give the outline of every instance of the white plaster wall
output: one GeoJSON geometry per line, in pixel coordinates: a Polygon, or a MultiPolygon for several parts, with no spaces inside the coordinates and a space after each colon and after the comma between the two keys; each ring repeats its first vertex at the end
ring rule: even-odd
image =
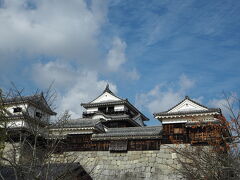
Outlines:
{"type": "Polygon", "coordinates": [[[176,107],[173,109],[169,111],[169,113],[174,112],[188,111],[203,110],[207,110],[207,109],[203,107],[198,105],[199,104],[194,103],[191,101],[187,99],[184,101],[176,107]]]}
{"type": "Polygon", "coordinates": [[[122,111],[127,110],[127,107],[124,105],[115,105],[114,107],[114,111],[122,111]]]}
{"type": "Polygon", "coordinates": [[[98,108],[96,107],[92,108],[88,108],[85,110],[89,113],[98,111],[98,108]]]}
{"type": "Polygon", "coordinates": [[[26,112],[26,109],[29,115],[30,116],[34,118],[36,117],[35,114],[37,112],[38,112],[42,113],[42,117],[41,120],[45,121],[49,121],[50,115],[33,106],[26,103],[22,104],[19,104],[6,107],[7,111],[14,115],[21,115],[22,113],[23,112],[26,112]],[[15,114],[14,112],[14,108],[18,108],[17,107],[23,108],[22,109],[22,112],[16,112],[15,114]]]}
{"type": "Polygon", "coordinates": [[[35,114],[37,113],[35,112],[39,112],[43,115],[42,116],[40,119],[43,121],[48,122],[50,117],[50,115],[33,106],[31,105],[29,105],[28,110],[29,115],[34,118],[37,118],[35,114]]]}
{"type": "Polygon", "coordinates": [[[94,119],[106,119],[107,121],[107,118],[102,115],[95,115],[91,118],[94,119]]]}
{"type": "Polygon", "coordinates": [[[95,100],[91,103],[109,102],[112,101],[116,101],[120,100],[120,99],[114,96],[107,92],[106,92],[103,94],[95,100]]]}
{"type": "Polygon", "coordinates": [[[6,107],[6,110],[12,114],[17,115],[22,114],[22,112],[21,112],[14,113],[13,111],[15,110],[13,109],[18,107],[22,108],[23,113],[24,111],[25,113],[28,106],[28,104],[17,104],[19,105],[14,105],[6,107]]]}

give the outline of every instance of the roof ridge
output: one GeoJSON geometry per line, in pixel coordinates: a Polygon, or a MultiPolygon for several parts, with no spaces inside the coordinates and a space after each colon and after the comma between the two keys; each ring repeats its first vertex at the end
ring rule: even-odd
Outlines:
{"type": "Polygon", "coordinates": [[[116,130],[116,131],[124,129],[145,129],[158,128],[162,128],[162,126],[140,126],[136,127],[126,127],[112,128],[108,128],[108,130],[116,130]]]}

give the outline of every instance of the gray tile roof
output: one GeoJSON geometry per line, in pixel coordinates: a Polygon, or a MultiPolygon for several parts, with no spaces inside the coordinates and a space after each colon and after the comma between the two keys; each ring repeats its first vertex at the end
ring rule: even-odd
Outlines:
{"type": "Polygon", "coordinates": [[[108,130],[104,133],[97,134],[93,134],[92,139],[95,140],[108,139],[112,139],[116,138],[119,139],[123,138],[132,139],[141,139],[145,138],[150,139],[153,137],[160,137],[162,132],[162,126],[152,126],[150,127],[135,127],[117,128],[108,128],[108,130]]]}
{"type": "Polygon", "coordinates": [[[126,102],[126,100],[119,100],[115,101],[108,101],[97,103],[81,103],[81,106],[85,107],[83,108],[93,107],[97,107],[109,105],[119,105],[127,103],[126,102]]]}
{"type": "Polygon", "coordinates": [[[72,119],[68,121],[64,124],[61,126],[60,124],[60,126],[56,124],[52,124],[51,128],[60,128],[58,127],[63,128],[96,128],[94,129],[101,131],[99,132],[104,132],[104,128],[102,124],[102,122],[106,122],[105,121],[104,119],[95,119],[83,118],[80,118],[76,119],[72,119]]]}
{"type": "Polygon", "coordinates": [[[138,116],[139,118],[139,114],[133,118],[130,118],[130,116],[126,114],[114,115],[107,115],[101,112],[97,112],[94,114],[102,115],[108,120],[104,120],[107,122],[108,121],[123,121],[123,120],[127,121],[132,124],[136,126],[142,126],[137,122],[135,120],[138,116]]]}
{"type": "Polygon", "coordinates": [[[85,127],[92,127],[99,123],[103,121],[104,120],[96,119],[80,118],[76,119],[69,120],[66,124],[65,127],[70,127],[68,126],[73,127],[80,127],[78,126],[85,127]]]}
{"type": "Polygon", "coordinates": [[[182,115],[195,114],[208,113],[212,113],[216,112],[217,113],[221,113],[221,109],[217,108],[208,108],[208,110],[204,110],[188,111],[183,111],[168,113],[168,111],[157,113],[154,114],[154,116],[167,116],[178,115],[182,115]]]}
{"type": "Polygon", "coordinates": [[[124,119],[128,119],[131,117],[127,114],[121,114],[111,115],[105,114],[99,111],[98,110],[95,114],[94,112],[94,115],[102,115],[106,118],[113,119],[119,119],[120,120],[124,119]]]}

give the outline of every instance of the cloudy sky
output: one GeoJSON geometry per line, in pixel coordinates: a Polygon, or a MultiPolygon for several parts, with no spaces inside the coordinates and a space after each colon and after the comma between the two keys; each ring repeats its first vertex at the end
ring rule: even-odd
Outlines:
{"type": "Polygon", "coordinates": [[[14,82],[18,88],[24,88],[25,95],[34,93],[36,89],[45,90],[54,80],[54,88],[59,95],[56,104],[58,113],[68,109],[74,118],[81,116],[82,109],[79,103],[90,101],[100,94],[108,82],[113,91],[120,97],[127,98],[150,118],[150,125],[157,124],[152,115],[153,112],[164,111],[180,101],[186,95],[208,106],[215,107],[221,107],[223,102],[223,91],[236,94],[240,94],[240,78],[239,74],[240,60],[240,2],[235,0],[153,0],[147,1],[131,0],[127,1],[123,0],[35,0],[0,0],[0,87],[6,90],[11,86],[10,81],[14,82]]]}

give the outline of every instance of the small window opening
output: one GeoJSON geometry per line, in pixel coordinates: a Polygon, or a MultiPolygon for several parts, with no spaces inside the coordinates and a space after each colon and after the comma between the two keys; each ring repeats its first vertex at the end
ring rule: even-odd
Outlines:
{"type": "Polygon", "coordinates": [[[110,106],[109,108],[108,106],[108,112],[112,112],[110,113],[114,112],[114,106],[110,106]]]}
{"type": "Polygon", "coordinates": [[[41,118],[42,117],[42,113],[38,112],[37,111],[35,115],[37,116],[35,117],[41,118]]]}
{"type": "Polygon", "coordinates": [[[20,107],[15,107],[17,108],[13,108],[13,112],[15,113],[20,112],[22,112],[22,108],[20,107]]]}
{"type": "Polygon", "coordinates": [[[100,107],[97,109],[101,112],[106,113],[106,107],[100,107]]]}

